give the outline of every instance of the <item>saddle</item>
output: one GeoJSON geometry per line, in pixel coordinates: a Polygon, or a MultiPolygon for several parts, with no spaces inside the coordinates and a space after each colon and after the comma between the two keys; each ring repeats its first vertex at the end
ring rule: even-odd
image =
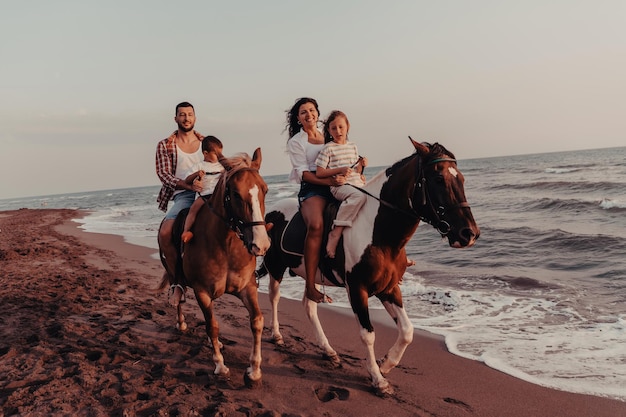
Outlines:
{"type": "MultiPolygon", "coordinates": [[[[330,258],[326,256],[325,250],[328,234],[330,231],[338,210],[340,202],[332,201],[327,204],[323,214],[324,220],[324,226],[322,242],[320,254],[320,261],[319,268],[325,278],[332,282],[333,285],[342,287],[345,285],[336,279],[333,269],[341,273],[341,277],[345,275],[344,267],[345,255],[343,248],[343,237],[340,238],[336,252],[335,258],[330,258]]],[[[304,244],[306,233],[306,225],[299,210],[292,218],[286,226],[280,238],[280,245],[283,252],[300,257],[304,257],[304,244]]],[[[290,274],[294,275],[290,269],[290,274]]]]}

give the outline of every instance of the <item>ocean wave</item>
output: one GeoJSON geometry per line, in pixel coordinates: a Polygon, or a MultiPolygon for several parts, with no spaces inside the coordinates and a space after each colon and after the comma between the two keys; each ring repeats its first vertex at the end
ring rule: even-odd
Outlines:
{"type": "Polygon", "coordinates": [[[537,249],[545,250],[545,259],[559,257],[566,259],[568,264],[578,266],[588,263],[602,262],[605,257],[610,256],[611,252],[616,254],[620,253],[626,253],[626,239],[623,237],[610,236],[601,234],[595,235],[585,235],[570,233],[557,229],[546,233],[540,238],[528,243],[537,249]],[[577,258],[576,252],[580,252],[580,257],[577,258]]]}
{"type": "Polygon", "coordinates": [[[559,174],[575,172],[580,170],[580,168],[549,168],[551,167],[545,169],[546,174],[547,173],[552,173],[559,174]]]}
{"type": "Polygon", "coordinates": [[[492,190],[505,190],[526,189],[556,191],[592,191],[605,191],[609,192],[616,191],[622,191],[626,188],[626,184],[622,182],[598,181],[599,182],[579,181],[535,181],[537,182],[511,184],[513,183],[499,184],[491,187],[492,190]]]}
{"type": "Polygon", "coordinates": [[[608,210],[612,210],[621,211],[625,209],[626,209],[626,202],[617,200],[605,199],[603,199],[599,204],[602,209],[608,210]]]}
{"type": "Polygon", "coordinates": [[[527,210],[529,209],[541,211],[545,210],[556,211],[561,213],[566,212],[576,213],[587,212],[594,210],[601,210],[620,211],[626,209],[626,204],[622,202],[610,200],[611,199],[595,200],[567,199],[551,198],[542,198],[531,202],[524,208],[527,210]]]}

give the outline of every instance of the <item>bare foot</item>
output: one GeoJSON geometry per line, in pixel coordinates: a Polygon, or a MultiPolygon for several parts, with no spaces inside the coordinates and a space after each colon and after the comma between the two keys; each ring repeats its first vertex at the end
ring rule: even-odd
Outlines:
{"type": "Polygon", "coordinates": [[[410,259],[407,257],[406,261],[407,263],[407,267],[413,266],[417,263],[414,260],[410,259]]]}
{"type": "Polygon", "coordinates": [[[342,233],[343,228],[336,227],[329,233],[326,248],[327,256],[330,258],[334,258],[336,254],[336,249],[342,233]]]}
{"type": "Polygon", "coordinates": [[[333,300],[328,296],[322,293],[315,288],[311,289],[313,290],[307,289],[305,293],[306,298],[316,303],[332,303],[333,300]]]}
{"type": "Polygon", "coordinates": [[[186,231],[184,232],[183,233],[181,237],[183,242],[184,243],[188,243],[193,237],[193,233],[190,231],[186,231]]]}

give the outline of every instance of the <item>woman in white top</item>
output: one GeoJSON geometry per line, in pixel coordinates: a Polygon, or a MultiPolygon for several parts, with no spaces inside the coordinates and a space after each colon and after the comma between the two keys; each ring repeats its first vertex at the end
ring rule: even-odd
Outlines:
{"type": "Polygon", "coordinates": [[[342,175],[321,179],[316,176],[316,167],[315,162],[319,152],[324,145],[324,137],[317,127],[319,119],[319,108],[315,99],[304,97],[297,100],[291,109],[287,111],[287,128],[290,138],[287,143],[287,148],[292,166],[290,181],[301,183],[298,198],[303,219],[307,227],[304,248],[304,259],[306,274],[306,287],[305,296],[315,302],[333,302],[330,298],[321,293],[315,285],[315,277],[317,273],[321,252],[323,233],[323,212],[327,202],[333,198],[330,192],[329,186],[341,185],[346,181],[342,175]]]}

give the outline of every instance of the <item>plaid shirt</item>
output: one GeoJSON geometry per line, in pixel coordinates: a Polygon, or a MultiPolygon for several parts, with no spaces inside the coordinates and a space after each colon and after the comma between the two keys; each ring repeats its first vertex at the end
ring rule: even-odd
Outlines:
{"type": "MultiPolygon", "coordinates": [[[[157,198],[159,205],[159,209],[165,212],[167,211],[168,202],[172,199],[177,183],[179,179],[175,177],[177,158],[176,143],[177,131],[174,131],[169,137],[158,142],[156,152],[156,173],[163,185],[157,198]]],[[[194,130],[194,133],[200,142],[204,137],[194,130]]]]}

